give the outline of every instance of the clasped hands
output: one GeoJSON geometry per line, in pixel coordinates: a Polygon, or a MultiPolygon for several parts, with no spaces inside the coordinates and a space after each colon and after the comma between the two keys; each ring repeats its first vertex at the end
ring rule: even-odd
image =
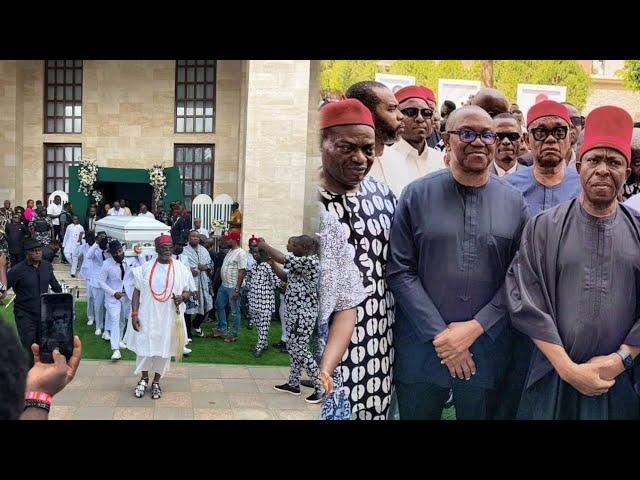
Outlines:
{"type": "Polygon", "coordinates": [[[483,332],[483,328],[477,320],[473,319],[465,322],[453,322],[449,324],[445,330],[441,332],[434,338],[433,342],[437,355],[441,359],[441,363],[447,366],[452,377],[456,378],[469,380],[471,376],[476,374],[476,367],[469,349],[474,342],[483,332]]]}
{"type": "Polygon", "coordinates": [[[582,364],[573,363],[569,366],[568,370],[561,375],[562,379],[571,385],[582,394],[588,396],[598,396],[608,392],[615,384],[615,378],[625,370],[621,357],[615,353],[607,355],[594,357],[582,364]]]}

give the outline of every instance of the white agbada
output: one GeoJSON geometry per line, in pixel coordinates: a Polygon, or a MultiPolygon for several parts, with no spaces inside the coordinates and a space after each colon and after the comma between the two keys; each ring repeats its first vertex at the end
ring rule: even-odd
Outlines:
{"type": "MultiPolygon", "coordinates": [[[[149,284],[150,275],[156,259],[138,267],[132,269],[135,287],[140,291],[139,320],[141,325],[138,333],[132,328],[128,329],[124,340],[128,349],[135,352],[138,357],[156,357],[171,358],[175,352],[175,340],[172,335],[176,314],[175,305],[171,297],[167,302],[159,302],[153,298],[149,284]]],[[[175,275],[173,294],[180,295],[185,291],[189,291],[190,281],[192,275],[189,269],[179,262],[172,259],[175,275]]],[[[153,289],[157,294],[164,290],[170,265],[157,263],[153,280],[153,289]]],[[[179,307],[181,318],[185,310],[185,304],[181,303],[179,307]]],[[[185,338],[187,337],[185,321],[180,322],[185,331],[185,338]]]]}

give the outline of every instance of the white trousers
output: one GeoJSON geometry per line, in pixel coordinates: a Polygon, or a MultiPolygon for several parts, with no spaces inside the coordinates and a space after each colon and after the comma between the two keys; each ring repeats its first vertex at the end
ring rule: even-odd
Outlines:
{"type": "Polygon", "coordinates": [[[131,312],[131,302],[126,295],[123,294],[123,297],[119,300],[115,299],[115,297],[108,297],[106,300],[106,324],[105,328],[110,331],[111,343],[112,350],[118,350],[120,342],[124,336],[126,325],[131,312]]]}
{"type": "Polygon", "coordinates": [[[136,368],[133,374],[138,374],[144,371],[151,373],[159,373],[162,377],[169,368],[171,358],[165,358],[158,356],[149,357],[145,356],[136,356],[136,368]]]}
{"type": "Polygon", "coordinates": [[[70,271],[71,275],[75,275],[77,271],[79,257],[78,253],[78,249],[76,245],[66,247],[64,250],[64,254],[66,258],[71,264],[71,269],[70,271]]]}
{"type": "Polygon", "coordinates": [[[104,330],[105,328],[105,296],[104,291],[99,287],[89,286],[88,284],[87,289],[90,304],[94,311],[90,315],[88,312],[88,318],[94,320],[97,329],[104,330]]]}

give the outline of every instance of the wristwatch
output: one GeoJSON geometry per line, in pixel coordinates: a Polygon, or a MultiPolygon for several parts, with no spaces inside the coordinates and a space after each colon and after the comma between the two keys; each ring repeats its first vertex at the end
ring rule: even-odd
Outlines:
{"type": "Polygon", "coordinates": [[[615,353],[621,357],[625,370],[628,370],[632,368],[634,361],[632,355],[627,351],[620,349],[615,353]]]}

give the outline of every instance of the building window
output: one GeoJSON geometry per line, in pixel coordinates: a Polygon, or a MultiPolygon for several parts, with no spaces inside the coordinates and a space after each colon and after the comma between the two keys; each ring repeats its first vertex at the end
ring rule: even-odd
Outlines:
{"type": "Polygon", "coordinates": [[[82,96],[83,64],[82,60],[47,60],[45,67],[45,114],[44,129],[45,133],[82,133],[82,96]]]}
{"type": "Polygon", "coordinates": [[[175,115],[175,132],[180,133],[210,133],[214,132],[216,67],[214,60],[178,60],[176,64],[176,73],[175,96],[176,100],[175,115]]]}
{"type": "Polygon", "coordinates": [[[182,182],[186,209],[191,210],[192,201],[198,194],[206,194],[212,197],[213,191],[214,146],[210,144],[192,144],[190,145],[175,145],[174,150],[174,165],[179,168],[182,182]]]}
{"type": "Polygon", "coordinates": [[[55,191],[60,190],[69,193],[69,167],[78,164],[81,158],[82,148],[81,144],[44,144],[44,189],[45,195],[43,199],[46,202],[49,196],[55,191]]]}
{"type": "Polygon", "coordinates": [[[601,76],[605,74],[605,60],[592,60],[592,74],[595,75],[599,75],[601,76]]]}

